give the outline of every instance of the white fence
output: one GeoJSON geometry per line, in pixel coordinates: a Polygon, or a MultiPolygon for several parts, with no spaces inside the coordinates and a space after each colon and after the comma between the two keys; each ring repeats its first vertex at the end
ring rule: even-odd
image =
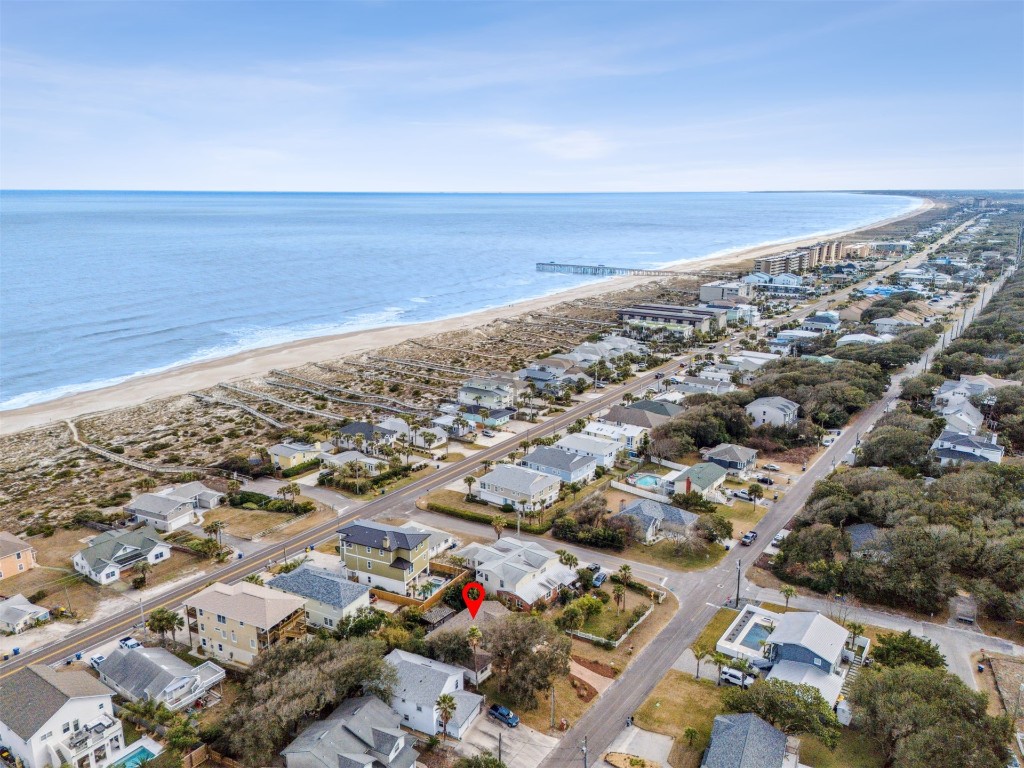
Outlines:
{"type": "Polygon", "coordinates": [[[667,496],[660,494],[653,493],[640,489],[635,486],[613,480],[610,484],[611,487],[648,499],[663,503],[670,503],[671,499],[667,496]]]}

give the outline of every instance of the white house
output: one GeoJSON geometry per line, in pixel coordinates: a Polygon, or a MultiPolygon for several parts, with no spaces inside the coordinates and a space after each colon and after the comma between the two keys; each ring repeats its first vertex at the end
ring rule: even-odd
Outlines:
{"type": "Polygon", "coordinates": [[[398,528],[413,534],[420,533],[428,533],[428,558],[433,559],[454,548],[459,544],[459,539],[452,533],[417,523],[405,523],[398,528]]]}
{"type": "Polygon", "coordinates": [[[86,672],[81,670],[57,672],[45,665],[31,665],[0,679],[0,742],[27,768],[57,768],[67,765],[77,768],[102,768],[121,759],[126,752],[122,725],[113,712],[113,691],[86,672]]]}
{"type": "Polygon", "coordinates": [[[420,427],[414,431],[406,421],[397,417],[391,417],[381,421],[379,426],[395,432],[397,438],[403,435],[410,445],[421,448],[428,448],[428,442],[430,449],[443,447],[448,441],[448,433],[441,427],[434,425],[430,427],[420,427]]]}
{"type": "Polygon", "coordinates": [[[385,659],[398,672],[390,707],[402,717],[402,725],[431,736],[444,732],[451,737],[461,739],[482,709],[483,696],[464,690],[464,669],[395,648],[385,659]],[[451,695],[456,701],[456,711],[445,728],[440,718],[436,701],[443,694],[451,695]]]}
{"type": "Polygon", "coordinates": [[[548,603],[557,597],[561,588],[572,584],[579,578],[574,570],[562,564],[558,555],[537,543],[524,541],[511,537],[504,537],[489,545],[472,543],[458,552],[468,565],[475,569],[476,580],[483,586],[486,594],[499,597],[527,611],[539,603],[548,603]]]}
{"type": "Polygon", "coordinates": [[[309,627],[321,627],[331,630],[336,629],[346,617],[353,615],[360,609],[370,607],[370,587],[350,580],[340,571],[336,572],[304,563],[293,571],[279,575],[268,581],[265,586],[305,599],[306,622],[309,627]]]}
{"type": "Polygon", "coordinates": [[[354,450],[345,450],[337,454],[321,453],[316,457],[320,460],[322,466],[335,469],[342,469],[353,462],[361,466],[363,473],[370,475],[375,475],[388,468],[388,461],[368,456],[360,451],[354,450]]]}
{"type": "Polygon", "coordinates": [[[163,648],[114,649],[97,667],[101,681],[129,700],[135,702],[152,702],[163,705],[171,711],[181,710],[202,698],[216,685],[225,679],[226,674],[224,669],[211,661],[207,661],[195,667],[163,648]]]}
{"type": "Polygon", "coordinates": [[[47,621],[50,616],[48,609],[33,604],[21,594],[17,594],[6,599],[0,600],[0,632],[6,632],[14,634],[18,634],[33,626],[38,621],[47,621]]]}
{"type": "Polygon", "coordinates": [[[567,452],[554,447],[542,446],[534,449],[522,461],[522,465],[532,470],[555,476],[565,483],[578,483],[585,484],[594,478],[597,462],[595,458],[567,452]]]}
{"type": "Polygon", "coordinates": [[[628,424],[612,424],[591,421],[582,430],[582,435],[618,442],[620,449],[626,450],[629,455],[635,457],[643,436],[649,433],[649,429],[640,426],[628,424]]]}
{"type": "Polygon", "coordinates": [[[952,431],[975,436],[984,424],[984,415],[966,398],[957,397],[949,400],[947,405],[940,408],[938,412],[945,420],[947,428],[952,431]]]}
{"type": "Polygon", "coordinates": [[[801,324],[801,329],[807,331],[826,332],[833,333],[839,330],[841,324],[837,312],[822,312],[805,318],[801,324]]]}
{"type": "Polygon", "coordinates": [[[779,427],[795,427],[798,421],[799,405],[795,402],[776,396],[757,398],[746,406],[746,411],[753,421],[754,426],[758,427],[768,424],[779,427]]]}
{"type": "Polygon", "coordinates": [[[488,378],[474,378],[466,381],[459,389],[457,399],[460,404],[469,405],[477,405],[489,409],[505,409],[514,407],[516,396],[515,383],[511,380],[488,378]]]}
{"type": "Polygon", "coordinates": [[[874,319],[871,323],[879,333],[893,333],[910,326],[921,325],[911,320],[894,317],[874,319]]]}
{"type": "Polygon", "coordinates": [[[536,510],[548,507],[557,500],[561,482],[558,477],[517,466],[505,464],[499,464],[479,479],[474,493],[483,500],[498,506],[509,504],[522,511],[536,510]]]}
{"type": "Polygon", "coordinates": [[[92,539],[87,547],[74,555],[72,560],[75,570],[103,586],[120,579],[122,571],[133,568],[136,563],[144,561],[154,566],[170,557],[171,547],[161,539],[157,530],[148,525],[136,530],[110,531],[102,533],[92,539]]]}
{"type": "Polygon", "coordinates": [[[887,334],[874,335],[865,333],[854,333],[841,336],[836,342],[836,347],[841,347],[856,344],[876,345],[890,342],[895,338],[891,335],[887,334]]]}
{"type": "Polygon", "coordinates": [[[614,467],[617,455],[621,448],[620,443],[615,440],[580,434],[569,434],[555,442],[553,446],[560,450],[586,457],[594,458],[598,465],[607,468],[614,467]]]}
{"type": "Polygon", "coordinates": [[[971,435],[954,432],[950,430],[944,430],[931,446],[931,450],[939,460],[942,466],[961,462],[976,463],[988,462],[1001,463],[1005,449],[996,442],[998,436],[994,433],[987,439],[971,435]]]}
{"type": "Polygon", "coordinates": [[[215,508],[223,502],[223,494],[209,488],[200,482],[196,481],[177,486],[173,486],[155,493],[146,493],[137,497],[124,507],[125,512],[133,516],[136,521],[144,523],[164,532],[170,532],[191,524],[203,525],[202,510],[215,508]]]}

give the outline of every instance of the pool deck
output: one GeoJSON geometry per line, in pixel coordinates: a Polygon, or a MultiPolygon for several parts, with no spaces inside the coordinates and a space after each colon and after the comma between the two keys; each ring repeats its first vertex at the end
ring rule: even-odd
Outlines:
{"type": "Polygon", "coordinates": [[[750,630],[750,626],[755,623],[769,623],[773,625],[778,621],[781,615],[753,605],[747,605],[733,621],[716,644],[716,650],[733,658],[743,658],[749,661],[754,662],[763,658],[760,647],[752,649],[744,645],[742,641],[750,630]]]}
{"type": "Polygon", "coordinates": [[[164,747],[149,736],[145,735],[123,749],[115,756],[118,759],[108,764],[110,768],[120,768],[127,757],[141,748],[146,748],[156,757],[164,751],[164,747]]]}

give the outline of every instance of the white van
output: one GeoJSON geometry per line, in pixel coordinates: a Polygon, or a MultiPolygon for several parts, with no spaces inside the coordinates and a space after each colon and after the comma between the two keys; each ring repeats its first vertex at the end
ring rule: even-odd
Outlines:
{"type": "Polygon", "coordinates": [[[744,674],[735,668],[725,667],[721,670],[720,681],[724,683],[741,686],[745,688],[751,686],[755,682],[755,678],[744,674]]]}

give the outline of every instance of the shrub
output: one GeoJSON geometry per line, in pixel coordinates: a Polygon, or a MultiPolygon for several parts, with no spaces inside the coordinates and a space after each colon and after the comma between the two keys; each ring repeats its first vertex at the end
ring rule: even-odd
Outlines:
{"type": "MultiPolygon", "coordinates": [[[[490,525],[495,515],[485,513],[461,509],[431,502],[427,506],[427,510],[474,522],[483,523],[490,525]]],[[[547,532],[552,526],[552,522],[548,521],[540,524],[520,523],[520,528],[523,532],[541,535],[547,532]]]]}
{"type": "Polygon", "coordinates": [[[133,589],[139,589],[143,588],[146,584],[146,575],[140,575],[133,578],[131,583],[133,589]]]}
{"type": "Polygon", "coordinates": [[[311,459],[311,460],[304,462],[287,469],[281,471],[281,475],[285,478],[290,478],[304,473],[319,466],[319,459],[311,459]]]}
{"type": "Polygon", "coordinates": [[[47,597],[48,593],[45,589],[41,589],[31,595],[27,599],[32,603],[39,603],[47,597]]]}

